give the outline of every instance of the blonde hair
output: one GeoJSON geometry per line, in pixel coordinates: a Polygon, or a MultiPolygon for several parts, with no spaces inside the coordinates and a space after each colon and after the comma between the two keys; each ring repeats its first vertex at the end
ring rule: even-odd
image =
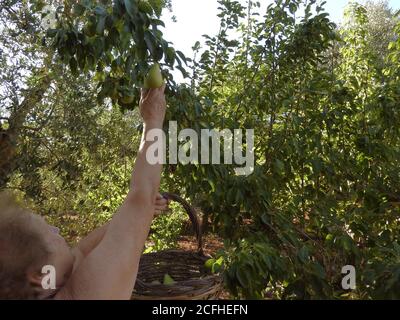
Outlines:
{"type": "Polygon", "coordinates": [[[48,257],[49,253],[44,241],[39,231],[34,228],[31,223],[31,213],[19,206],[11,195],[6,193],[0,193],[0,299],[34,299],[38,296],[35,289],[29,282],[27,277],[28,271],[32,270],[37,271],[42,262],[48,257]]]}

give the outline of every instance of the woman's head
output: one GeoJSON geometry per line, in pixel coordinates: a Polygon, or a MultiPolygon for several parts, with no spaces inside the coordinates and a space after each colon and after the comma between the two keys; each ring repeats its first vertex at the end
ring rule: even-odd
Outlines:
{"type": "Polygon", "coordinates": [[[0,196],[0,299],[34,299],[46,295],[41,284],[43,276],[42,271],[43,266],[47,265],[51,265],[55,267],[57,279],[57,287],[62,285],[72,271],[73,261],[73,257],[65,241],[58,233],[59,230],[47,224],[44,219],[28,210],[23,209],[16,204],[10,196],[4,194],[0,196]]]}

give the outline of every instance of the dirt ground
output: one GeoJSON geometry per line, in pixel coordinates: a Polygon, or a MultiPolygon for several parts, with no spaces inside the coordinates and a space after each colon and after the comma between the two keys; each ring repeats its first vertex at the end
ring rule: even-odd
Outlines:
{"type": "MultiPolygon", "coordinates": [[[[208,235],[203,236],[203,250],[204,254],[213,256],[218,250],[223,249],[223,243],[222,239],[221,239],[216,236],[211,234],[206,234],[208,235]]],[[[195,236],[185,235],[183,235],[179,237],[178,244],[180,249],[184,250],[193,251],[197,250],[197,242],[195,236]]]]}

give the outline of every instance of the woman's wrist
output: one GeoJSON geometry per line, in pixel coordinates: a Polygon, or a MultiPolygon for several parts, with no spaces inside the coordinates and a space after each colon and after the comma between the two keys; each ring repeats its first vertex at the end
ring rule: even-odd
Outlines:
{"type": "Polygon", "coordinates": [[[162,129],[163,127],[163,122],[165,122],[161,119],[153,119],[151,120],[145,120],[144,123],[144,127],[146,130],[157,129],[162,129]]]}

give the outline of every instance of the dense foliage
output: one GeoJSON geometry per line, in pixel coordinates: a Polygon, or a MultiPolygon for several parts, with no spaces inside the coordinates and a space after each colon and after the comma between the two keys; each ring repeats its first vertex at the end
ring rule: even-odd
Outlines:
{"type": "MultiPolygon", "coordinates": [[[[225,239],[225,250],[219,253],[224,259],[224,274],[226,286],[235,297],[260,298],[267,296],[290,299],[357,298],[400,298],[400,134],[400,25],[398,17],[383,3],[363,6],[355,3],[348,6],[342,27],[335,26],[319,1],[277,0],[266,9],[258,1],[219,0],[220,29],[215,36],[207,36],[203,46],[198,42],[193,46],[194,59],[187,59],[162,37],[161,8],[172,4],[152,0],[150,9],[137,0],[63,2],[57,14],[56,24],[49,29],[40,24],[44,10],[41,1],[8,1],[0,4],[1,27],[0,186],[19,190],[20,195],[31,200],[33,207],[64,227],[65,234],[75,239],[108,219],[120,203],[128,189],[129,177],[139,139],[139,120],[136,114],[137,94],[149,62],[160,59],[168,75],[168,120],[177,120],[179,128],[255,129],[255,161],[254,174],[247,177],[235,175],[235,165],[167,165],[164,172],[163,189],[183,194],[202,210],[210,230],[225,239]],[[357,289],[352,291],[343,291],[341,270],[344,265],[355,265],[357,272],[357,289]],[[176,85],[170,71],[177,68],[191,80],[189,85],[176,85]],[[127,96],[134,96],[133,102],[126,105],[120,100],[127,96]]],[[[151,251],[173,245],[184,216],[179,212],[154,223],[151,251]]]]}

